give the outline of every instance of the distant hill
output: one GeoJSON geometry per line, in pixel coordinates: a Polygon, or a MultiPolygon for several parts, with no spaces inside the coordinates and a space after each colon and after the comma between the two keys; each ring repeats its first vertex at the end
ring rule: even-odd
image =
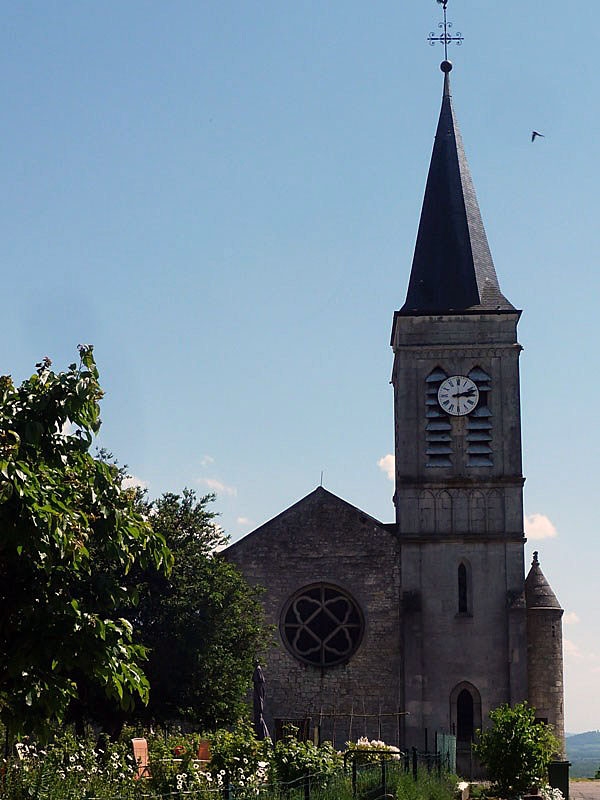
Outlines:
{"type": "Polygon", "coordinates": [[[600,767],[600,731],[591,731],[583,733],[566,736],[566,743],[567,757],[572,765],[570,771],[571,777],[586,777],[593,778],[600,767]]]}

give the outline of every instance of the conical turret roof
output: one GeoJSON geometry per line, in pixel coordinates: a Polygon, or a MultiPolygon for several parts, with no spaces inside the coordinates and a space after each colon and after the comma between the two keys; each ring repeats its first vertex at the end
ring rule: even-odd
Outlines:
{"type": "Polygon", "coordinates": [[[540,567],[537,550],[533,555],[532,565],[525,581],[525,587],[526,605],[528,609],[554,608],[552,609],[562,610],[561,606],[540,567]]]}
{"type": "Polygon", "coordinates": [[[406,301],[399,313],[404,315],[438,313],[486,312],[511,311],[516,310],[501,293],[453,106],[449,80],[450,62],[444,61],[440,67],[445,74],[442,104],[427,181],[406,301]]]}

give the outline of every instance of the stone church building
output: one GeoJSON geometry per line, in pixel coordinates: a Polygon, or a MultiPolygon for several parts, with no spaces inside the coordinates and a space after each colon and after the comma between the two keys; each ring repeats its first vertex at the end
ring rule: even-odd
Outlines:
{"type": "Polygon", "coordinates": [[[322,738],[333,738],[337,746],[365,734],[404,747],[433,748],[435,734],[456,734],[459,753],[466,750],[494,707],[527,699],[563,740],[562,610],[542,572],[536,555],[525,577],[518,325],[520,313],[501,292],[485,232],[452,102],[449,62],[443,61],[443,99],[427,181],[406,300],[393,317],[392,331],[395,432],[395,522],[383,523],[320,487],[228,548],[226,554],[251,582],[265,587],[264,607],[277,641],[264,658],[266,685],[265,719],[272,733],[290,718],[307,728],[318,725],[322,738]]]}

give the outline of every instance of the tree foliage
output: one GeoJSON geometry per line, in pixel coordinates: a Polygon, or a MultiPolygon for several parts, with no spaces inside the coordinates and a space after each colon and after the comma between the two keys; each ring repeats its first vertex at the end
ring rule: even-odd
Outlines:
{"type": "Polygon", "coordinates": [[[511,708],[507,703],[490,712],[491,728],[483,732],[476,746],[476,753],[488,770],[489,778],[494,782],[495,788],[501,797],[514,797],[525,793],[532,787],[546,784],[548,765],[554,754],[560,752],[560,744],[547,724],[535,721],[535,709],[523,702],[511,708]]]}
{"type": "Polygon", "coordinates": [[[91,455],[89,449],[100,426],[99,401],[103,395],[91,346],[80,346],[80,364],[71,364],[66,372],[55,373],[48,358],[36,365],[37,371],[17,388],[9,376],[0,376],[0,717],[15,730],[40,733],[52,721],[63,721],[82,684],[99,687],[106,698],[130,710],[136,698],[147,701],[150,686],[142,670],[145,648],[133,640],[131,623],[116,612],[128,598],[124,578],[134,565],[150,570],[167,570],[172,559],[162,536],[146,521],[133,492],[121,490],[122,476],[117,467],[91,455]]]}
{"type": "Polygon", "coordinates": [[[148,506],[148,514],[154,528],[166,541],[174,557],[174,566],[169,576],[143,573],[138,586],[140,601],[131,620],[140,631],[141,641],[150,650],[147,671],[151,686],[150,702],[146,712],[162,722],[178,718],[190,718],[206,731],[234,721],[242,710],[244,697],[251,683],[254,661],[265,641],[262,607],[258,600],[258,591],[247,584],[235,566],[227,562],[218,552],[228,541],[214,521],[215,514],[207,507],[214,498],[210,495],[198,498],[192,490],[185,489],[181,495],[168,493],[148,506]]]}

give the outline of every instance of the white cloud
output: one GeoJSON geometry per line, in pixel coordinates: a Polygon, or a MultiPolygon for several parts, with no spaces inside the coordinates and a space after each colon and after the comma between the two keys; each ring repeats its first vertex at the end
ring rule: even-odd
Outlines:
{"type": "Polygon", "coordinates": [[[565,655],[572,658],[577,659],[583,659],[584,655],[578,646],[572,641],[568,639],[563,639],[563,647],[565,655]]]}
{"type": "Polygon", "coordinates": [[[145,489],[148,488],[148,483],[145,481],[133,475],[127,475],[123,480],[121,484],[122,489],[137,488],[145,489]]]}
{"type": "Polygon", "coordinates": [[[555,538],[558,534],[556,527],[546,515],[538,513],[525,516],[525,533],[528,538],[534,540],[539,540],[551,538],[555,538]]]}
{"type": "Polygon", "coordinates": [[[214,463],[215,459],[211,456],[206,454],[201,458],[200,462],[201,466],[205,467],[210,465],[214,463]]]}
{"type": "Polygon", "coordinates": [[[563,617],[563,623],[568,625],[571,624],[576,624],[580,622],[580,618],[578,616],[575,612],[566,612],[563,617]]]}
{"type": "Polygon", "coordinates": [[[249,526],[253,524],[249,518],[242,516],[238,516],[236,520],[237,524],[241,526],[249,526]]]}
{"type": "Polygon", "coordinates": [[[377,463],[379,467],[387,476],[390,481],[394,481],[395,477],[395,457],[391,454],[387,454],[378,461],[377,463]]]}
{"type": "Polygon", "coordinates": [[[200,484],[205,486],[215,493],[224,495],[233,496],[237,496],[237,490],[235,487],[229,486],[216,479],[210,478],[201,478],[196,481],[200,484]]]}

